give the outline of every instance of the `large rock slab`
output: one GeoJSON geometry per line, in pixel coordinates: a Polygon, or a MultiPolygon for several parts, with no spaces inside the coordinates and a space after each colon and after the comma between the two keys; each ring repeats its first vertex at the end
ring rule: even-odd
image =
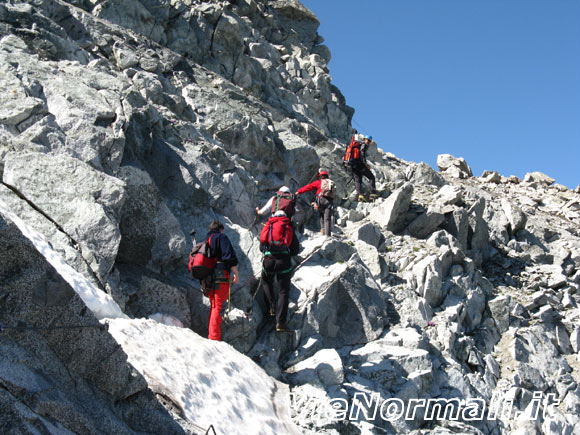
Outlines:
{"type": "Polygon", "coordinates": [[[125,199],[125,182],[97,171],[81,161],[65,155],[58,156],[40,153],[11,153],[6,157],[3,182],[19,192],[27,201],[31,202],[62,229],[68,236],[79,244],[84,258],[101,282],[106,282],[116,259],[121,239],[118,223],[121,209],[125,199]]]}
{"type": "Polygon", "coordinates": [[[117,259],[118,263],[132,264],[146,266],[157,272],[167,271],[179,264],[186,254],[186,238],[179,222],[169,209],[162,196],[150,177],[146,172],[134,167],[122,167],[119,175],[126,183],[127,198],[123,205],[119,224],[121,239],[117,259]]]}
{"type": "Polygon", "coordinates": [[[0,100],[0,124],[5,124],[10,126],[14,126],[29,118],[34,113],[46,113],[46,107],[44,101],[38,98],[28,96],[24,87],[16,75],[14,70],[6,64],[2,63],[0,66],[0,89],[6,90],[1,93],[0,100]]]}
{"type": "Polygon", "coordinates": [[[340,357],[335,349],[323,349],[311,357],[292,366],[285,371],[291,378],[294,385],[299,384],[319,382],[326,386],[339,385],[344,382],[344,374],[343,365],[340,357]]]}
{"type": "Polygon", "coordinates": [[[470,232],[471,236],[468,240],[468,247],[472,250],[480,253],[483,259],[487,259],[489,256],[489,228],[487,223],[483,217],[486,204],[485,198],[481,197],[472,206],[468,211],[470,232]]]}
{"type": "Polygon", "coordinates": [[[294,283],[303,292],[298,301],[297,313],[302,320],[301,332],[302,336],[319,335],[323,338],[325,346],[336,347],[358,343],[365,343],[376,339],[381,333],[386,323],[386,305],[380,294],[380,289],[369,273],[358,262],[359,260],[354,257],[346,263],[326,267],[305,264],[294,276],[294,283]]]}
{"type": "Polygon", "coordinates": [[[525,177],[524,178],[524,182],[531,183],[538,183],[547,186],[552,185],[555,181],[555,179],[541,172],[533,172],[529,173],[526,173],[525,177]]]}
{"type": "Polygon", "coordinates": [[[185,433],[158,401],[144,379],[127,361],[127,356],[97,318],[124,316],[105,293],[99,291],[91,292],[91,285],[62,262],[42,237],[9,212],[0,209],[0,243],[5,249],[0,252],[0,276],[10,278],[2,280],[3,308],[0,312],[0,323],[3,327],[0,342],[0,385],[0,426],[7,432],[26,433],[38,431],[49,433],[125,433],[151,431],[162,433],[185,433]],[[107,299],[112,305],[107,309],[107,299]]]}
{"type": "Polygon", "coordinates": [[[437,165],[440,171],[453,177],[462,179],[467,178],[473,176],[471,169],[467,164],[464,158],[457,158],[449,154],[440,154],[437,158],[437,165]]]}
{"type": "Polygon", "coordinates": [[[449,216],[446,222],[443,226],[445,230],[455,237],[459,243],[460,246],[463,251],[467,251],[468,247],[469,225],[469,217],[468,213],[465,209],[461,208],[456,208],[449,216]]]}
{"type": "Polygon", "coordinates": [[[408,230],[411,235],[418,238],[426,238],[435,231],[444,222],[445,218],[444,214],[437,208],[430,208],[424,213],[420,215],[411,222],[408,227],[408,230]]]}
{"type": "Polygon", "coordinates": [[[431,255],[425,258],[413,266],[411,280],[417,294],[425,299],[431,307],[436,307],[440,305],[446,296],[445,291],[442,285],[443,275],[443,266],[438,256],[431,255]]]}
{"type": "Polygon", "coordinates": [[[527,221],[527,217],[525,213],[517,206],[508,200],[504,198],[501,201],[501,207],[510,223],[512,235],[524,229],[527,221]]]}
{"type": "Polygon", "coordinates": [[[405,228],[405,224],[406,214],[409,208],[413,192],[413,187],[411,183],[407,183],[393,192],[390,196],[371,211],[369,218],[388,231],[398,232],[405,228]]]}
{"type": "Polygon", "coordinates": [[[422,162],[415,165],[409,167],[405,175],[407,180],[408,181],[414,184],[420,184],[431,185],[439,187],[443,186],[447,182],[430,166],[426,163],[422,162]]]}
{"type": "Polygon", "coordinates": [[[362,241],[376,248],[379,246],[382,236],[382,235],[379,229],[376,225],[370,222],[367,222],[352,232],[350,237],[356,241],[362,241]]]}

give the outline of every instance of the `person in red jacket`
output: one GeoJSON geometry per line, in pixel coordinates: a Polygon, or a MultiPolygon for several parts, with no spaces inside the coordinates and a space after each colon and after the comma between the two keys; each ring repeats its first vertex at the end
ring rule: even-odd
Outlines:
{"type": "Polygon", "coordinates": [[[209,227],[209,231],[206,237],[208,239],[212,236],[210,247],[211,257],[218,260],[214,270],[215,278],[212,288],[208,294],[211,305],[208,330],[208,339],[213,340],[221,341],[221,328],[222,318],[220,313],[223,305],[229,298],[231,284],[238,282],[239,277],[238,266],[238,260],[232,245],[227,236],[223,234],[224,226],[218,221],[213,221],[209,227]]]}
{"type": "Polygon", "coordinates": [[[335,193],[334,183],[329,178],[328,172],[324,170],[321,170],[318,175],[318,179],[300,188],[296,193],[296,196],[312,190],[316,190],[316,201],[312,204],[318,209],[320,220],[321,231],[325,236],[330,236],[331,232],[331,225],[333,205],[333,201],[335,193]]]}

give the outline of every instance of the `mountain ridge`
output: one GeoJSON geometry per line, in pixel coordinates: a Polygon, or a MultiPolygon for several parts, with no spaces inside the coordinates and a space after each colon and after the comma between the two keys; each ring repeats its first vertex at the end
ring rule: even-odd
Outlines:
{"type": "MultiPolygon", "coordinates": [[[[406,162],[372,144],[368,157],[382,195],[373,203],[356,203],[351,178],[341,165],[353,112],[331,80],[327,65],[331,54],[317,33],[318,19],[297,1],[59,0],[33,0],[0,4],[0,61],[3,105],[0,111],[1,237],[4,247],[0,271],[6,283],[0,298],[1,348],[12,356],[0,372],[2,428],[13,431],[121,433],[148,432],[199,433],[199,422],[190,415],[216,415],[194,392],[197,383],[214,386],[230,398],[232,384],[248,403],[230,423],[202,420],[230,432],[253,422],[251,401],[278,394],[257,431],[271,432],[275,426],[302,433],[412,432],[517,433],[573,433],[578,423],[580,396],[578,367],[580,256],[580,195],[540,173],[530,173],[522,180],[489,171],[475,178],[465,160],[448,155],[438,156],[438,172],[424,163],[406,162]],[[240,258],[241,284],[232,288],[232,307],[224,323],[224,341],[262,367],[240,374],[235,350],[228,348],[223,379],[188,378],[185,397],[146,369],[136,370],[131,359],[148,367],[147,348],[128,345],[144,328],[156,337],[166,327],[141,318],[152,317],[186,327],[174,334],[203,348],[194,364],[218,358],[216,347],[194,334],[206,335],[208,303],[187,275],[185,263],[191,242],[186,235],[193,227],[200,235],[215,218],[222,220],[240,258]],[[262,328],[264,312],[259,295],[260,251],[254,207],[263,204],[281,184],[296,189],[312,180],[320,167],[329,170],[338,187],[334,238],[320,237],[313,210],[301,199],[296,219],[304,261],[294,274],[289,317],[294,333],[283,337],[262,328]],[[532,413],[537,393],[555,394],[561,405],[533,421],[509,417],[456,421],[430,418],[419,408],[414,419],[358,418],[323,422],[303,417],[295,404],[313,397],[323,401],[378,396],[409,402],[432,399],[478,399],[488,406],[494,397],[513,401],[517,410],[532,413]],[[93,287],[114,301],[130,320],[111,319],[110,324],[127,332],[127,339],[100,329],[58,330],[57,325],[97,325],[97,316],[77,297],[83,287],[93,287]],[[51,252],[88,281],[71,280],[30,242],[43,237],[51,252]],[[263,391],[248,392],[230,379],[247,374],[247,384],[268,373],[263,391]],[[39,235],[24,237],[14,222],[21,219],[39,235]]],[[[172,357],[179,358],[179,337],[171,345],[172,357]]]]}

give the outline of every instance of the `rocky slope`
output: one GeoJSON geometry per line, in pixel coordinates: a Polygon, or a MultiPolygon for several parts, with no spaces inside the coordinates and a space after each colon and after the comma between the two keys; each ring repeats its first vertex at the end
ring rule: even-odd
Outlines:
{"type": "Polygon", "coordinates": [[[185,271],[190,229],[203,233],[212,219],[222,219],[241,259],[242,284],[233,287],[232,307],[224,325],[224,340],[262,366],[269,375],[291,386],[294,421],[304,433],[428,433],[574,433],[580,413],[579,309],[580,259],[580,195],[536,172],[521,180],[489,171],[475,178],[466,162],[448,155],[438,156],[439,173],[426,165],[405,162],[374,147],[371,151],[372,168],[385,195],[373,204],[355,204],[349,175],[339,166],[353,113],[332,83],[327,66],[331,54],[317,33],[318,19],[297,1],[89,0],[31,0],[0,3],[0,221],[2,289],[0,295],[0,346],[5,357],[0,370],[0,423],[3,433],[37,431],[44,433],[180,433],[197,431],[191,414],[176,412],[167,386],[148,371],[137,372],[130,363],[137,349],[118,345],[97,321],[105,317],[166,317],[204,336],[209,306],[185,271]],[[254,210],[283,184],[296,188],[310,181],[321,166],[330,171],[339,187],[335,238],[325,239],[317,234],[317,219],[304,201],[296,218],[303,246],[291,293],[290,324],[297,333],[279,336],[264,326],[258,282],[260,259],[254,210]],[[29,225],[82,279],[66,280],[15,221],[29,225]],[[92,289],[114,300],[124,314],[97,312],[78,297],[79,288],[92,289]],[[346,405],[350,413],[323,415],[311,404],[346,405]],[[432,416],[429,398],[449,405],[445,419],[432,416]],[[65,325],[90,325],[82,328],[53,329],[65,325]],[[493,415],[495,402],[504,412],[493,415]],[[402,416],[392,405],[404,405],[402,416]]]}

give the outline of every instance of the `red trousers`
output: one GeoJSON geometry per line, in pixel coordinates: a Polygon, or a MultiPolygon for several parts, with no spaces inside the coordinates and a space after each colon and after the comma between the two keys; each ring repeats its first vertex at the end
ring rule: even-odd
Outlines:
{"type": "Polygon", "coordinates": [[[208,330],[208,339],[212,340],[221,341],[221,330],[222,318],[220,313],[223,305],[228,299],[230,286],[229,279],[229,272],[224,271],[223,279],[228,281],[226,282],[218,282],[223,280],[221,276],[216,280],[215,287],[216,289],[209,293],[209,297],[211,305],[208,330]]]}

